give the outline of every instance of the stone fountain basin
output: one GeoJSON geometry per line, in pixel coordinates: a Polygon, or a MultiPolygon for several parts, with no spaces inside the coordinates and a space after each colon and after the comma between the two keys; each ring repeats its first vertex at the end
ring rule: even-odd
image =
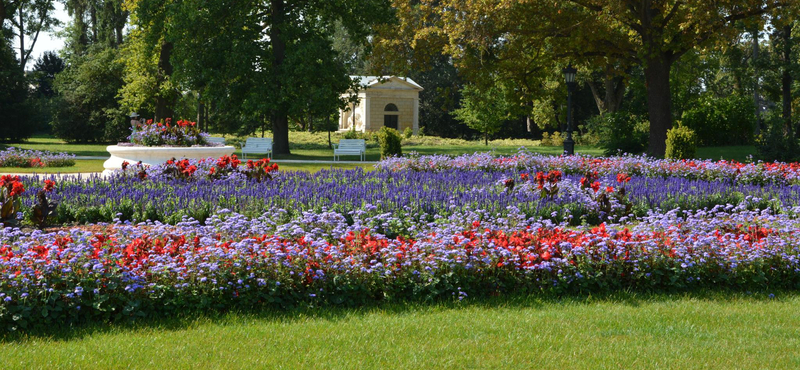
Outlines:
{"type": "Polygon", "coordinates": [[[143,164],[153,166],[162,164],[173,158],[180,159],[195,159],[212,158],[216,159],[226,155],[232,155],[236,148],[232,146],[206,147],[160,147],[126,146],[112,145],[107,147],[107,150],[111,155],[109,159],[104,162],[104,175],[108,175],[115,170],[121,169],[123,162],[127,161],[132,165],[141,161],[143,164]]]}

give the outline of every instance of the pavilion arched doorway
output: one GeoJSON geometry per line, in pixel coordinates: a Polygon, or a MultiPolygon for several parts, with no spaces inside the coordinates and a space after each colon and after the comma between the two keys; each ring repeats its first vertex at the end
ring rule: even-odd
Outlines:
{"type": "Polygon", "coordinates": [[[391,104],[387,104],[384,110],[384,126],[395,129],[399,129],[399,111],[398,107],[394,104],[389,103],[391,104]]]}

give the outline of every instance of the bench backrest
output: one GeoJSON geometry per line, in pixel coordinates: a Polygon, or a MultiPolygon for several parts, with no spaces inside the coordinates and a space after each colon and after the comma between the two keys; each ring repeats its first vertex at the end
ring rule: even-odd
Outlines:
{"type": "Polygon", "coordinates": [[[338,148],[341,149],[365,149],[366,144],[364,139],[341,139],[339,142],[338,148]]]}
{"type": "Polygon", "coordinates": [[[250,149],[272,149],[272,138],[259,138],[251,137],[246,140],[244,147],[250,149]]]}
{"type": "Polygon", "coordinates": [[[221,137],[209,137],[208,140],[209,143],[212,143],[225,144],[225,138],[221,137]]]}

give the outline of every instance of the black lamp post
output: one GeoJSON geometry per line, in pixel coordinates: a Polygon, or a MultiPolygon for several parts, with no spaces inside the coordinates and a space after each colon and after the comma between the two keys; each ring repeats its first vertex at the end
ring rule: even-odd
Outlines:
{"type": "Polygon", "coordinates": [[[564,154],[569,155],[574,155],[574,141],[572,137],[573,124],[572,109],[572,96],[573,92],[576,87],[576,80],[577,70],[570,64],[562,71],[564,75],[568,89],[567,133],[567,136],[564,141],[564,154]]]}

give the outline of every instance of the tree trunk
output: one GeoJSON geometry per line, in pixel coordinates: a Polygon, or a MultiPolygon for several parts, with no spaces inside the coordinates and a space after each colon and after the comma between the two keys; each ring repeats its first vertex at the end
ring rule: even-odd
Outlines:
{"type": "Polygon", "coordinates": [[[92,42],[95,43],[98,41],[98,27],[96,3],[95,2],[91,2],[89,6],[90,6],[90,20],[91,22],[92,42]]]}
{"type": "Polygon", "coordinates": [[[760,88],[759,77],[760,79],[760,71],[758,67],[758,62],[760,51],[759,36],[759,32],[758,28],[754,28],[751,32],[753,39],[753,46],[751,62],[754,74],[754,91],[753,95],[756,108],[756,126],[754,129],[756,135],[760,134],[763,122],[761,114],[761,101],[759,92],[760,88]]]}
{"type": "MultiPolygon", "coordinates": [[[[24,31],[24,27],[23,8],[22,4],[19,4],[19,34],[20,56],[20,64],[22,69],[25,69],[25,57],[24,36],[25,38],[24,31]]],[[[2,27],[2,24],[0,24],[0,27],[2,27]]]]}
{"type": "Polygon", "coordinates": [[[603,82],[604,90],[602,94],[599,90],[596,83],[590,79],[587,81],[593,96],[600,115],[604,115],[607,113],[612,113],[617,112],[625,94],[626,87],[625,82],[622,76],[615,75],[611,66],[607,66],[603,76],[603,82]]]}
{"type": "Polygon", "coordinates": [[[331,136],[331,132],[330,127],[332,127],[331,117],[329,115],[328,120],[328,126],[327,124],[328,132],[328,141],[329,149],[333,149],[332,144],[331,136]]]}
{"type": "Polygon", "coordinates": [[[485,146],[488,146],[488,131],[486,132],[484,132],[485,146]]]}
{"type": "MultiPolygon", "coordinates": [[[[5,0],[0,0],[0,25],[3,25],[7,15],[6,12],[7,12],[5,4],[5,0]]],[[[4,44],[0,43],[0,46],[4,46],[2,45],[4,44]]],[[[5,40],[0,40],[0,42],[1,42],[5,40]]]]}
{"type": "Polygon", "coordinates": [[[781,34],[783,41],[783,57],[784,65],[782,73],[782,117],[784,121],[784,128],[785,134],[791,138],[794,137],[792,123],[792,97],[791,90],[793,79],[791,73],[791,67],[792,61],[791,57],[792,45],[792,39],[791,35],[792,29],[792,25],[790,24],[783,27],[781,34]]]}
{"type": "Polygon", "coordinates": [[[647,88],[648,108],[650,123],[649,148],[649,153],[654,156],[663,157],[666,150],[666,136],[667,132],[672,126],[671,96],[670,89],[670,72],[671,64],[666,56],[662,55],[661,56],[647,60],[644,69],[647,88]]]}
{"type": "Polygon", "coordinates": [[[117,48],[121,46],[123,42],[123,34],[124,26],[117,26],[115,29],[115,36],[116,42],[115,47],[117,47],[117,48]]]}
{"type": "Polygon", "coordinates": [[[202,93],[198,93],[197,116],[197,123],[198,127],[201,131],[208,132],[207,127],[205,127],[206,122],[205,120],[204,113],[205,105],[202,101],[202,93]]]}
{"type": "MultiPolygon", "coordinates": [[[[270,38],[272,49],[272,57],[273,77],[276,83],[275,90],[278,96],[282,96],[282,90],[281,74],[286,52],[286,41],[284,37],[282,28],[285,26],[285,5],[284,0],[271,0],[271,21],[270,38]]],[[[288,114],[283,102],[278,102],[277,106],[272,113],[273,137],[273,152],[276,154],[290,154],[288,134],[288,114]]]]}
{"type": "Polygon", "coordinates": [[[173,118],[174,114],[174,110],[175,98],[172,92],[166,94],[160,90],[161,84],[169,78],[173,72],[173,68],[170,61],[171,53],[174,46],[171,42],[166,42],[162,42],[158,64],[158,79],[159,91],[156,97],[155,121],[167,118],[173,118]]]}

